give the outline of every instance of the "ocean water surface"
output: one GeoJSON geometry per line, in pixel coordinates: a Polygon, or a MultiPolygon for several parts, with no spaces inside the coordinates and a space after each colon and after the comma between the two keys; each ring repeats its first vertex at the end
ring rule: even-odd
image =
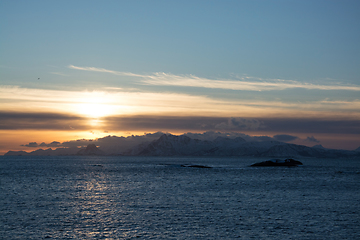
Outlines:
{"type": "Polygon", "coordinates": [[[305,165],[297,167],[248,167],[253,163],[267,159],[251,158],[187,158],[165,157],[70,157],[0,156],[0,239],[7,239],[360,239],[360,159],[298,159],[305,165]],[[196,164],[209,166],[213,168],[202,168],[182,167],[181,164],[196,164]]]}

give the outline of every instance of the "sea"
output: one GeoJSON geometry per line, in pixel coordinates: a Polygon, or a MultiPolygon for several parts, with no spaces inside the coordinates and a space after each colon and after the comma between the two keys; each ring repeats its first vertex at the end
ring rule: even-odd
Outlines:
{"type": "Polygon", "coordinates": [[[0,239],[193,239],[360,239],[360,159],[297,159],[304,165],[296,167],[250,167],[252,163],[268,160],[264,158],[231,158],[153,157],[95,156],[0,156],[0,239]],[[188,167],[191,165],[207,166],[212,168],[188,167]]]}

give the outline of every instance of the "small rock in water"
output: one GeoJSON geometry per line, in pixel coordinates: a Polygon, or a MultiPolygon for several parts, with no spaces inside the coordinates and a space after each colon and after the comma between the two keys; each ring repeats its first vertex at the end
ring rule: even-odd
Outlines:
{"type": "Polygon", "coordinates": [[[301,162],[293,159],[287,159],[283,160],[277,159],[272,159],[270,160],[269,160],[257,163],[250,165],[253,167],[271,166],[286,166],[290,167],[294,166],[303,165],[301,162]]]}
{"type": "Polygon", "coordinates": [[[213,167],[202,165],[181,165],[181,167],[186,167],[201,168],[211,168],[213,167]]]}

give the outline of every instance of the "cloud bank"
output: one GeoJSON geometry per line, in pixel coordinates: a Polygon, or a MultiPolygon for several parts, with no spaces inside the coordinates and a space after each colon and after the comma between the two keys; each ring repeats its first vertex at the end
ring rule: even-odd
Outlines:
{"type": "MultiPolygon", "coordinates": [[[[103,117],[97,120],[90,120],[87,118],[64,114],[52,113],[28,113],[4,112],[0,111],[0,130],[52,130],[75,131],[90,131],[94,130],[109,131],[138,131],[151,132],[155,131],[176,132],[185,132],[190,131],[194,132],[215,131],[231,131],[238,132],[243,131],[257,133],[265,132],[292,133],[304,133],[349,134],[353,135],[360,134],[360,120],[346,119],[327,119],[299,118],[288,118],[284,117],[274,118],[263,118],[218,117],[180,116],[176,116],[138,115],[127,115],[103,117]],[[95,121],[96,125],[91,125],[92,121],[95,121]]],[[[291,136],[278,135],[274,138],[283,141],[290,141],[291,136]]]]}
{"type": "Polygon", "coordinates": [[[43,130],[84,130],[88,129],[87,123],[87,119],[69,114],[52,113],[16,112],[8,112],[0,111],[0,130],[22,130],[26,129],[43,130]]]}
{"type": "Polygon", "coordinates": [[[274,135],[273,138],[278,141],[284,142],[288,142],[298,139],[298,138],[299,137],[290,135],[282,134],[280,135],[274,135]]]}

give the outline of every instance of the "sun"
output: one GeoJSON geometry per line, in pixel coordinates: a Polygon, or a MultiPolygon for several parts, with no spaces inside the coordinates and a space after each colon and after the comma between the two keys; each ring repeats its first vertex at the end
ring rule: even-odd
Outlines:
{"type": "Polygon", "coordinates": [[[76,105],[76,112],[81,115],[91,118],[97,119],[103,117],[114,114],[115,110],[114,106],[108,98],[99,94],[93,93],[91,96],[85,97],[79,100],[79,101],[76,105]]]}
{"type": "Polygon", "coordinates": [[[81,115],[85,115],[86,117],[95,118],[100,118],[111,114],[112,111],[110,106],[105,104],[95,103],[84,103],[78,105],[79,112],[81,115]]]}

